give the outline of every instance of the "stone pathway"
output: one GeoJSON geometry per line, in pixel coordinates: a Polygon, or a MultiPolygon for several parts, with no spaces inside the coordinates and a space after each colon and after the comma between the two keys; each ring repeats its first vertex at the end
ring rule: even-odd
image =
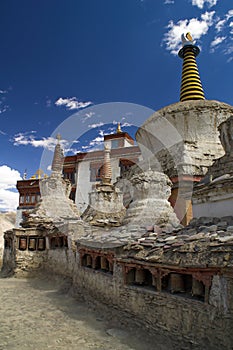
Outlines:
{"type": "Polygon", "coordinates": [[[27,349],[40,350],[50,349],[57,350],[70,350],[74,349],[81,350],[91,349],[95,350],[99,349],[104,350],[137,350],[166,349],[165,344],[154,346],[149,341],[143,332],[136,330],[123,328],[113,322],[106,321],[105,317],[90,309],[87,305],[76,300],[67,294],[67,290],[63,285],[63,290],[58,288],[60,285],[58,281],[51,281],[47,278],[33,279],[0,278],[0,350],[29,350],[27,349]]]}

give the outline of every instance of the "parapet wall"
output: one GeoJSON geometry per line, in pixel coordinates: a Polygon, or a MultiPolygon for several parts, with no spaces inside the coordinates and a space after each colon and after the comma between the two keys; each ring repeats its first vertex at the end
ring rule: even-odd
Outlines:
{"type": "Polygon", "coordinates": [[[149,329],[167,335],[168,337],[173,336],[180,340],[180,344],[186,340],[190,341],[190,349],[230,349],[233,342],[232,329],[233,296],[232,298],[233,284],[232,279],[224,278],[219,283],[219,278],[215,278],[210,298],[210,303],[215,303],[215,306],[195,300],[191,300],[178,295],[164,292],[157,292],[151,289],[138,286],[127,285],[124,281],[121,264],[115,263],[114,268],[113,275],[104,272],[92,270],[87,267],[78,266],[74,271],[74,290],[79,294],[81,293],[88,301],[93,300],[97,300],[112,307],[128,313],[149,329]],[[214,295],[219,293],[219,289],[223,284],[227,285],[227,295],[221,295],[220,300],[214,295]],[[227,311],[220,307],[226,297],[228,300],[228,307],[227,311]]]}
{"type": "Polygon", "coordinates": [[[175,338],[181,344],[185,345],[184,349],[232,349],[233,339],[232,327],[233,321],[233,295],[232,256],[232,240],[226,243],[216,242],[214,234],[210,237],[211,248],[219,252],[221,258],[216,266],[209,260],[209,268],[207,261],[198,267],[194,267],[198,260],[192,258],[194,252],[202,254],[200,250],[204,236],[200,234],[193,235],[193,229],[188,228],[192,231],[190,237],[179,234],[189,243],[174,243],[179,236],[159,234],[158,238],[160,242],[165,239],[167,243],[158,243],[155,232],[130,245],[108,244],[105,248],[103,242],[90,241],[90,245],[79,243],[75,247],[74,242],[68,235],[68,239],[59,232],[44,236],[45,232],[35,231],[31,229],[17,229],[14,236],[10,230],[5,236],[6,245],[5,256],[9,268],[15,271],[18,277],[27,273],[35,274],[41,269],[53,275],[66,276],[73,279],[73,293],[79,295],[93,304],[102,303],[114,312],[118,310],[129,315],[142,325],[151,331],[175,338]],[[157,262],[146,260],[147,252],[155,249],[157,262]],[[174,259],[166,262],[165,257],[169,244],[170,250],[174,255],[174,259]],[[179,258],[179,254],[187,256],[179,263],[175,264],[179,258]],[[132,252],[132,246],[137,255],[129,257],[132,252]],[[43,239],[45,244],[41,247],[43,239]],[[194,241],[199,237],[200,241],[194,241]]]}

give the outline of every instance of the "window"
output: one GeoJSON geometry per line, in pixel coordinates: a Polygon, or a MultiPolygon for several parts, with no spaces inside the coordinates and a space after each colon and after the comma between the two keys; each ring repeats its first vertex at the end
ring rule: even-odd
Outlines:
{"type": "Polygon", "coordinates": [[[68,241],[66,236],[55,236],[50,238],[50,249],[65,248],[69,247],[68,246],[68,241]]]}
{"type": "Polygon", "coordinates": [[[103,171],[103,167],[102,163],[92,163],[90,166],[90,181],[93,182],[100,181],[102,176],[103,171]]]}
{"type": "Polygon", "coordinates": [[[75,184],[75,172],[71,171],[73,172],[64,172],[64,179],[66,179],[71,180],[69,181],[73,184],[75,184]]]}
{"type": "Polygon", "coordinates": [[[114,149],[118,148],[119,146],[119,140],[112,140],[111,143],[111,148],[114,149]]]}

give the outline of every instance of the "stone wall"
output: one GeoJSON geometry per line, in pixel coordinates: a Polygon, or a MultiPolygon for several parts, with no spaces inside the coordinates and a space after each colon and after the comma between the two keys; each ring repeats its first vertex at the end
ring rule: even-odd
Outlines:
{"type": "Polygon", "coordinates": [[[70,249],[64,248],[63,249],[49,250],[48,249],[47,257],[46,261],[43,267],[46,271],[51,271],[56,274],[69,277],[72,277],[73,271],[75,267],[76,263],[76,254],[78,254],[70,249]]]}
{"type": "Polygon", "coordinates": [[[232,278],[227,277],[214,277],[213,284],[210,294],[210,304],[195,300],[190,299],[164,292],[160,293],[143,287],[129,286],[124,284],[122,268],[119,264],[115,264],[113,275],[86,267],[77,266],[74,272],[74,291],[85,296],[89,300],[97,300],[105,304],[111,305],[115,309],[119,309],[130,314],[141,322],[143,326],[148,327],[152,330],[176,337],[180,342],[182,349],[182,341],[189,341],[191,345],[190,349],[232,349],[233,340],[232,329],[233,315],[233,282],[232,278]]]}

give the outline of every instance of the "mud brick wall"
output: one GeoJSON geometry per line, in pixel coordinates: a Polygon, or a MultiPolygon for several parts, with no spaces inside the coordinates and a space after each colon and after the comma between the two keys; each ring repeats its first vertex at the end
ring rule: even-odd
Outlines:
{"type": "Polygon", "coordinates": [[[47,258],[45,263],[44,265],[44,269],[47,270],[51,271],[59,275],[67,276],[68,277],[72,277],[73,270],[76,263],[76,254],[78,254],[70,249],[64,248],[62,249],[56,249],[52,250],[52,249],[48,250],[47,254],[47,258]]]}
{"type": "Polygon", "coordinates": [[[40,252],[23,251],[17,250],[17,252],[15,256],[15,267],[14,271],[17,276],[23,276],[28,274],[32,275],[30,274],[36,275],[37,271],[43,267],[45,262],[47,259],[47,255],[46,251],[40,252]]]}

